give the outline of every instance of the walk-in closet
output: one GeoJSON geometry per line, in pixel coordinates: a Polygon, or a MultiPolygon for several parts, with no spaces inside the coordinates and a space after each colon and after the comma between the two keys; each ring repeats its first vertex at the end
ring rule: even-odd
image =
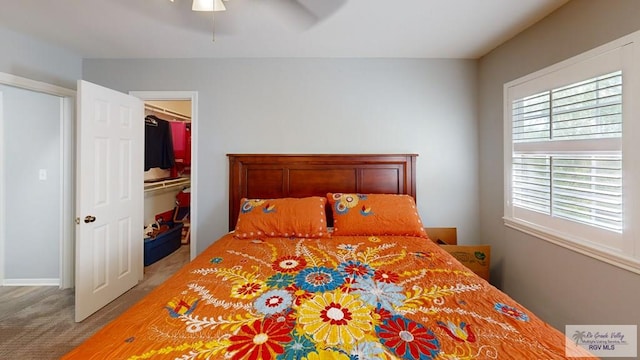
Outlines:
{"type": "Polygon", "coordinates": [[[144,265],[147,266],[173,252],[182,246],[189,246],[190,240],[191,128],[191,101],[187,100],[156,101],[146,100],[145,105],[145,133],[144,212],[145,234],[144,265]]]}

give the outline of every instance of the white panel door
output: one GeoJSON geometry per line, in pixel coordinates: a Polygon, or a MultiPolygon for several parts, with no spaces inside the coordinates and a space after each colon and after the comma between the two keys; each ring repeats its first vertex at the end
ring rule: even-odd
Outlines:
{"type": "Polygon", "coordinates": [[[77,210],[76,240],[75,321],[81,321],[131,288],[142,278],[143,264],[143,182],[144,154],[144,104],[138,98],[80,80],[78,84],[77,149],[76,167],[77,175],[76,194],[77,210]]]}

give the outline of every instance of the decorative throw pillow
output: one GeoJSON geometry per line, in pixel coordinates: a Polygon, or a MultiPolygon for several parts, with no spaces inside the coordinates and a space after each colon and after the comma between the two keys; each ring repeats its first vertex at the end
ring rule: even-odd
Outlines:
{"type": "Polygon", "coordinates": [[[333,210],[333,235],[399,235],[427,237],[414,200],[410,195],[381,194],[360,194],[328,193],[327,198],[333,210]]]}
{"type": "Polygon", "coordinates": [[[326,199],[322,197],[307,197],[305,198],[282,198],[265,200],[261,199],[250,199],[242,198],[241,203],[241,208],[234,234],[236,238],[286,237],[293,237],[316,238],[328,236],[325,209],[326,199]]]}

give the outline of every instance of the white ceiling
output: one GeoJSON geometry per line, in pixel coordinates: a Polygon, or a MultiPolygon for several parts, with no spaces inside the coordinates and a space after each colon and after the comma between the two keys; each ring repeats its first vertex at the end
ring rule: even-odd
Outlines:
{"type": "Polygon", "coordinates": [[[192,0],[49,0],[0,0],[0,26],[63,46],[85,58],[186,58],[209,57],[391,57],[414,58],[478,58],[567,2],[569,0],[228,0],[226,12],[200,13],[190,11],[192,0]],[[215,42],[212,35],[214,24],[211,14],[215,14],[215,42]]]}

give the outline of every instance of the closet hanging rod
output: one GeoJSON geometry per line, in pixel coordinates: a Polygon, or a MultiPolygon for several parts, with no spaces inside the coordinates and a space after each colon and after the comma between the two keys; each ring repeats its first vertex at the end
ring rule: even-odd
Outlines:
{"type": "Polygon", "coordinates": [[[145,104],[145,109],[147,110],[156,112],[168,115],[181,119],[185,121],[191,121],[191,117],[178,113],[174,111],[162,108],[155,105],[147,104],[145,104]]]}
{"type": "Polygon", "coordinates": [[[144,187],[144,192],[147,192],[155,190],[172,188],[182,186],[186,186],[190,185],[190,178],[177,178],[175,179],[171,179],[153,182],[145,182],[144,187]]]}

